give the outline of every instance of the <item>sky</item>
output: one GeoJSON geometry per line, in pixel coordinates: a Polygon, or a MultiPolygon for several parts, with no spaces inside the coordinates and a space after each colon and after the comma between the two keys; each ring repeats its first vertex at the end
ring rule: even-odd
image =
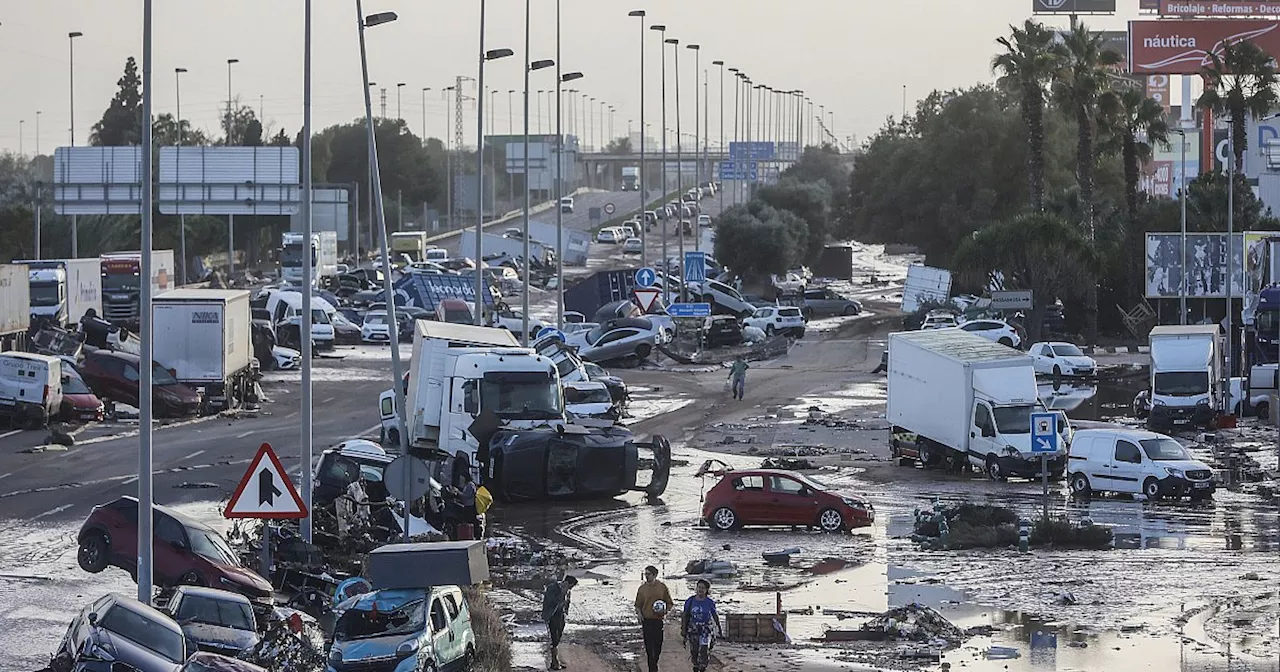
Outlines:
{"type": "MultiPolygon", "coordinates": [[[[641,21],[626,14],[644,8],[648,24],[665,23],[667,37],[680,39],[680,117],[686,133],[694,123],[695,53],[683,45],[700,43],[701,66],[710,78],[710,135],[719,136],[719,60],[778,90],[800,89],[831,113],[836,137],[865,139],[902,110],[904,86],[909,107],[931,91],[993,81],[989,65],[998,38],[1031,14],[1029,0],[562,0],[561,49],[563,71],[585,73],[572,87],[613,107],[613,137],[626,134],[628,121],[639,130],[641,21]]],[[[11,0],[0,5],[0,150],[33,153],[71,144],[69,31],[85,33],[74,41],[75,141],[82,146],[114,93],[127,56],[136,56],[141,67],[143,0],[11,0]]],[[[154,113],[175,112],[175,67],[189,70],[181,79],[182,115],[198,127],[216,133],[227,98],[227,59],[240,59],[232,71],[233,96],[263,112],[266,128],[296,134],[302,123],[303,0],[161,0],[154,3],[154,113]]],[[[478,0],[364,0],[365,14],[394,10],[400,20],[367,30],[370,79],[387,89],[387,116],[397,116],[397,83],[401,83],[400,115],[420,135],[425,114],[426,135],[441,138],[449,126],[441,88],[452,85],[456,75],[476,76],[480,9],[478,0]]],[[[363,115],[355,0],[314,0],[313,121],[316,130],[363,115]]],[[[494,132],[507,133],[509,117],[520,131],[525,5],[517,0],[487,0],[486,49],[511,48],[516,56],[488,64],[485,89],[497,90],[494,132]]],[[[660,34],[645,30],[645,118],[655,134],[661,109],[660,34]]],[[[555,1],[532,0],[531,59],[556,58],[555,1]]],[[[1118,0],[1117,16],[1082,18],[1091,28],[1120,29],[1138,15],[1137,0],[1118,0]]],[[[675,127],[675,54],[666,47],[668,126],[675,127]]],[[[726,133],[732,136],[733,76],[725,73],[726,133]]],[[[552,69],[532,72],[530,89],[554,89],[552,69]]],[[[464,111],[465,137],[474,143],[476,112],[471,102],[464,111]]],[[[1051,26],[1066,27],[1066,16],[1043,18],[1051,26]]],[[[537,131],[536,103],[531,102],[531,126],[537,131]]],[[[552,123],[544,110],[544,129],[552,123]]]]}

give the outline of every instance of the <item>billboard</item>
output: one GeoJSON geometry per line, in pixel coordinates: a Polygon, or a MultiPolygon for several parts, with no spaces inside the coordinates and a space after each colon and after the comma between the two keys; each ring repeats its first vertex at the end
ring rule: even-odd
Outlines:
{"type": "Polygon", "coordinates": [[[1280,16],[1280,4],[1273,2],[1259,2],[1248,0],[1216,0],[1210,1],[1172,0],[1158,0],[1157,7],[1161,16],[1228,16],[1237,17],[1280,16]]]}
{"type": "Polygon", "coordinates": [[[1220,53],[1226,42],[1251,41],[1272,56],[1280,54],[1280,20],[1245,20],[1211,19],[1205,20],[1171,21],[1142,20],[1129,22],[1129,71],[1136,74],[1197,74],[1212,62],[1208,54],[1212,52],[1220,53]]]}
{"type": "Polygon", "coordinates": [[[1139,0],[1139,10],[1159,10],[1160,6],[1160,0],[1139,0]]]}
{"type": "MultiPolygon", "coordinates": [[[[1193,298],[1226,298],[1227,257],[1226,233],[1190,233],[1186,235],[1187,296],[1193,298]]],[[[1178,233],[1148,233],[1146,241],[1146,297],[1151,298],[1179,298],[1182,279],[1182,236],[1178,233]]],[[[1236,233],[1232,240],[1232,295],[1242,297],[1245,289],[1243,261],[1244,234],[1236,233]]]]}
{"type": "Polygon", "coordinates": [[[54,153],[53,189],[54,211],[61,215],[138,215],[141,211],[141,148],[136,146],[123,147],[58,147],[54,153]]]}
{"type": "Polygon", "coordinates": [[[1090,13],[1116,13],[1116,0],[1033,0],[1033,14],[1067,14],[1090,13]]]}
{"type": "Polygon", "coordinates": [[[1170,113],[1170,75],[1158,74],[1160,75],[1150,75],[1146,77],[1145,87],[1147,96],[1160,104],[1166,116],[1170,113]]]}
{"type": "Polygon", "coordinates": [[[249,215],[292,215],[298,212],[302,198],[299,151],[297,147],[180,147],[166,146],[159,149],[157,208],[164,214],[249,215]]]}
{"type": "Polygon", "coordinates": [[[1174,170],[1174,161],[1149,161],[1143,167],[1139,182],[1139,190],[1154,198],[1169,198],[1173,196],[1174,170]]]}

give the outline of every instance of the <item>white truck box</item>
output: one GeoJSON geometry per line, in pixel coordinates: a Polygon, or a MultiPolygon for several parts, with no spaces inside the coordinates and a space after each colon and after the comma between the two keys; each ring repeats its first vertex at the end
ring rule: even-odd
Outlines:
{"type": "Polygon", "coordinates": [[[1152,408],[1147,424],[1154,429],[1164,429],[1171,425],[1207,425],[1215,412],[1223,407],[1224,390],[1221,383],[1225,366],[1225,346],[1218,325],[1165,325],[1153,327],[1149,335],[1151,363],[1150,376],[1152,408]]]}
{"type": "MultiPolygon", "coordinates": [[[[513,258],[522,258],[524,254],[524,241],[514,238],[508,238],[486,233],[483,237],[483,257],[491,258],[497,255],[506,255],[513,258]]],[[[461,256],[476,259],[475,235],[474,231],[463,230],[459,244],[461,256]]],[[[529,255],[536,260],[546,259],[546,247],[539,241],[530,239],[529,244],[529,255]]]]}
{"type": "Polygon", "coordinates": [[[419,320],[417,321],[412,354],[409,393],[406,404],[410,412],[408,419],[411,427],[410,439],[437,436],[443,404],[443,396],[446,392],[440,381],[445,378],[445,369],[450,349],[499,348],[520,348],[519,342],[511,332],[504,329],[419,320]]]}
{"type": "MultiPolygon", "coordinates": [[[[592,236],[590,232],[570,228],[566,226],[563,230],[562,240],[563,248],[560,252],[560,256],[566,266],[583,266],[587,263],[592,236]]],[[[542,222],[531,221],[529,226],[531,241],[531,245],[540,241],[549,244],[554,249],[556,238],[556,225],[542,222]]]]}
{"type": "Polygon", "coordinates": [[[178,380],[194,387],[206,387],[206,398],[220,405],[225,401],[224,389],[245,381],[249,373],[252,354],[250,293],[244,290],[181,289],[165,293],[154,299],[154,357],[161,365],[173,370],[178,380]]]}
{"type": "Polygon", "coordinates": [[[23,264],[0,264],[0,337],[25,333],[30,325],[30,309],[29,268],[23,264]]]}

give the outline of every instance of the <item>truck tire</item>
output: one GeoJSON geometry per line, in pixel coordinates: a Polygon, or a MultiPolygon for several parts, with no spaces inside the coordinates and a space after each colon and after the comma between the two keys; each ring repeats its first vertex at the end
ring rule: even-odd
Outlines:
{"type": "Polygon", "coordinates": [[[998,461],[994,455],[990,455],[986,458],[985,465],[985,471],[988,478],[994,481],[1002,481],[1007,480],[1007,476],[1003,474],[998,461]]]}
{"type": "Polygon", "coordinates": [[[936,456],[933,452],[927,439],[921,439],[917,447],[918,461],[921,466],[928,467],[934,465],[937,461],[936,456]]]}
{"type": "Polygon", "coordinates": [[[1091,487],[1088,479],[1086,475],[1082,473],[1076,473],[1071,476],[1070,488],[1074,495],[1086,496],[1091,493],[1091,487]]]}

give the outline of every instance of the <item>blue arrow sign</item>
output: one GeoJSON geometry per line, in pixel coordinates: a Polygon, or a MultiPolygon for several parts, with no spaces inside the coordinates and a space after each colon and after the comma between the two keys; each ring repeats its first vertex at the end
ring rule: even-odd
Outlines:
{"type": "Polygon", "coordinates": [[[685,253],[684,264],[684,280],[687,282],[696,282],[700,283],[706,281],[706,272],[705,253],[700,251],[689,251],[685,253]]]}
{"type": "Polygon", "coordinates": [[[1031,413],[1031,424],[1032,454],[1044,454],[1057,452],[1059,437],[1057,424],[1058,420],[1058,415],[1054,413],[1031,413]]]}
{"type": "Polygon", "coordinates": [[[667,306],[667,312],[671,317],[690,318],[710,317],[711,313],[711,305],[708,303],[674,303],[667,306]]]}
{"type": "Polygon", "coordinates": [[[566,339],[565,334],[555,327],[547,326],[538,331],[535,336],[535,340],[540,340],[548,336],[554,336],[563,343],[566,339]]]}
{"type": "Polygon", "coordinates": [[[635,273],[635,282],[638,287],[645,288],[654,286],[656,282],[656,273],[654,269],[649,267],[639,268],[635,273]]]}

